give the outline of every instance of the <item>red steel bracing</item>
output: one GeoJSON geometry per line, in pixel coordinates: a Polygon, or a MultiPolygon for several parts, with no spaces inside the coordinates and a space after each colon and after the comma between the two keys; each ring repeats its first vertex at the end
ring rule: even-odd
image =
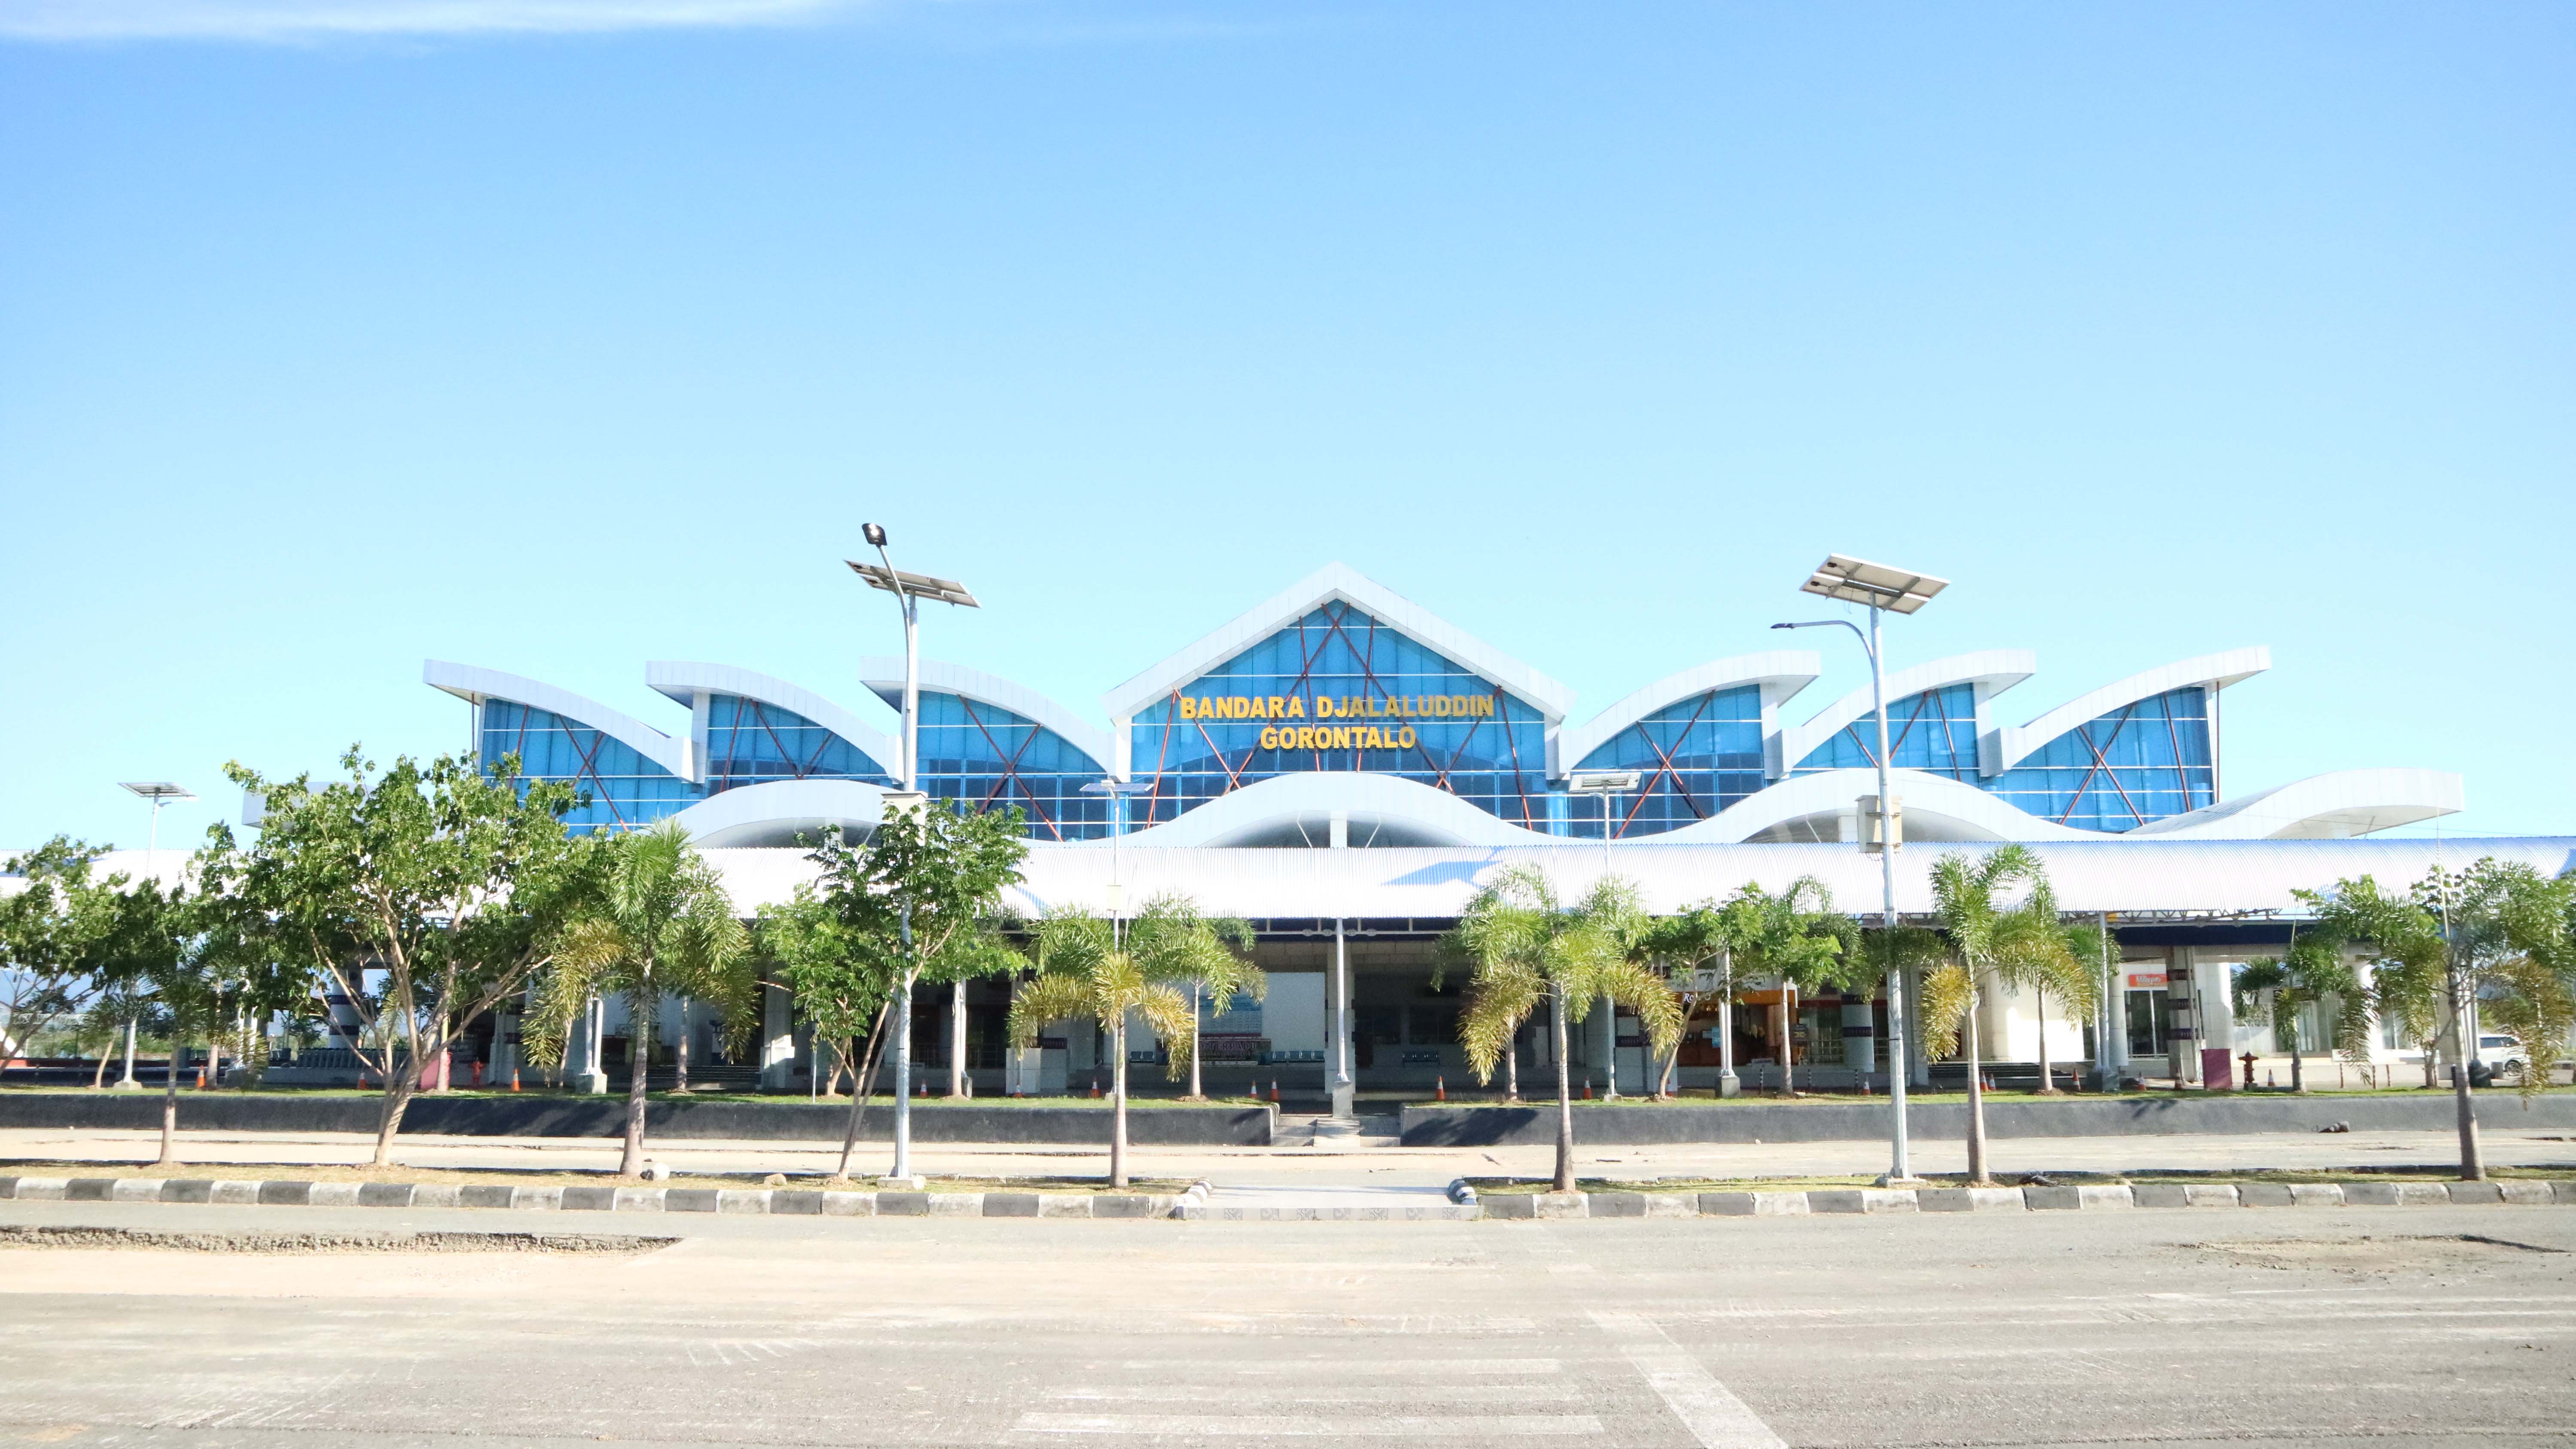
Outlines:
{"type": "Polygon", "coordinates": [[[1036,816],[1060,841],[1064,833],[1040,800],[1021,778],[1017,767],[1021,757],[1035,740],[1041,727],[1032,723],[1017,749],[1006,753],[974,709],[972,701],[961,695],[957,699],[967,719],[976,727],[1001,763],[1000,777],[979,804],[988,810],[1007,787],[1015,785],[1029,801],[1036,816]]]}
{"type": "Polygon", "coordinates": [[[598,800],[608,808],[615,824],[621,827],[629,825],[597,771],[594,757],[605,742],[604,731],[592,731],[592,744],[589,750],[583,750],[577,735],[567,720],[560,726],[582,762],[574,777],[576,782],[586,774],[599,788],[598,800]]]}
{"type": "Polygon", "coordinates": [[[2184,754],[2180,747],[2178,724],[2172,712],[2169,695],[2159,697],[2173,747],[2176,771],[2183,799],[2184,814],[2194,809],[2194,794],[2184,754]]]}
{"type": "MultiPolygon", "coordinates": [[[[1613,839],[1624,837],[1653,792],[1658,781],[1668,778],[1696,819],[1707,819],[1707,813],[1700,810],[1668,753],[1653,737],[1642,720],[1630,727],[1658,757],[1659,767],[1643,784],[1611,835],[1613,839]]],[[[1698,724],[1714,701],[1716,692],[1712,690],[1700,696],[1692,717],[1684,724],[1682,734],[1686,739],[1689,730],[1698,724]]],[[[1712,767],[1713,795],[1715,772],[1712,767]]]]}
{"type": "Polygon", "coordinates": [[[2115,743],[2133,715],[2138,703],[2134,701],[2123,709],[2108,739],[2097,745],[2090,735],[2090,721],[2074,732],[2085,743],[2095,762],[2079,785],[2058,822],[2063,825],[2070,818],[2097,774],[2106,776],[2125,805],[2141,825],[2146,823],[2145,818],[2128,796],[2114,769],[2108,765],[2105,750],[2109,744],[2115,743]]]}

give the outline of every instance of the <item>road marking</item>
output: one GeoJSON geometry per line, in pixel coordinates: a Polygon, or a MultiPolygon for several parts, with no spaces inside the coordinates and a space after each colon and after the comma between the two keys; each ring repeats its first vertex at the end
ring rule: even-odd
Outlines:
{"type": "Polygon", "coordinates": [[[1637,1315],[1594,1311],[1590,1315],[1609,1337],[1619,1341],[1619,1348],[1704,1449],[1787,1449],[1786,1443],[1741,1400],[1655,1324],[1637,1315]]]}
{"type": "MultiPolygon", "coordinates": [[[[1232,1368],[1233,1373],[1249,1376],[1278,1376],[1304,1374],[1339,1376],[1398,1376],[1418,1373],[1454,1375],[1465,1374],[1491,1375],[1554,1374],[1562,1371],[1561,1361],[1553,1358],[1486,1358],[1482,1359],[1318,1360],[1283,1359],[1232,1368]]],[[[1170,1364],[1145,1362],[1129,1366],[1169,1371],[1170,1364]]]]}
{"type": "Polygon", "coordinates": [[[1599,1419],[1588,1415],[1400,1416],[1353,1418],[1287,1415],[1085,1414],[1030,1412],[1022,1414],[1014,1429],[1021,1433],[1203,1437],[1207,1438],[1440,1436],[1450,1438],[1520,1436],[1569,1437],[1598,1436],[1604,1432],[1599,1419]]]}
{"type": "Polygon", "coordinates": [[[1580,1400],[1581,1394],[1573,1385],[1559,1384],[1383,1384],[1348,1387],[1252,1387],[1232,1384],[1190,1385],[1173,1384],[1070,1388],[1047,1395],[1056,1400],[1101,1402],[1366,1404],[1396,1399],[1425,1404],[1488,1404],[1565,1403],[1580,1400]]]}

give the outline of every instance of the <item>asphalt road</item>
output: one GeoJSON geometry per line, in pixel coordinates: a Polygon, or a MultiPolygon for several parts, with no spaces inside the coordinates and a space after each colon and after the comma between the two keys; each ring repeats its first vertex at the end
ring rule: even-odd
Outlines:
{"type": "MultiPolygon", "coordinates": [[[[2495,1207],[1536,1223],[1221,1223],[709,1218],[666,1247],[631,1255],[333,1254],[324,1255],[0,1248],[0,1442],[363,1445],[494,1443],[1083,1445],[1302,1444],[1722,1446],[1928,1444],[2518,1444],[2576,1438],[2576,1209],[2495,1207]]],[[[494,1228],[496,1214],[0,1202],[0,1222],[119,1224],[165,1230],[494,1228]]],[[[673,1231],[673,1223],[619,1219],[599,1229],[673,1231]]]]}

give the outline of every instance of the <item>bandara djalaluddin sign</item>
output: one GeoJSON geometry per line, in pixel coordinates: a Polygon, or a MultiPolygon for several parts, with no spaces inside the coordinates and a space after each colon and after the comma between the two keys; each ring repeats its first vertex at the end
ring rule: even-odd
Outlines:
{"type": "MultiPolygon", "coordinates": [[[[1494,714],[1494,699],[1484,694],[1337,696],[1319,694],[1311,697],[1312,719],[1379,720],[1489,718],[1494,714]]],[[[1417,743],[1416,731],[1408,726],[1357,725],[1265,726],[1258,739],[1262,750],[1409,749],[1417,743]]],[[[1179,720],[1282,721],[1310,718],[1307,696],[1182,696],[1177,701],[1179,720]]]]}

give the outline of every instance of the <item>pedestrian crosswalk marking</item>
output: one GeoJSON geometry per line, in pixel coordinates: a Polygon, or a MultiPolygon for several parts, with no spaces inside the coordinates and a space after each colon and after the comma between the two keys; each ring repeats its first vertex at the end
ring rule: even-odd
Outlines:
{"type": "Polygon", "coordinates": [[[1657,1325],[1635,1314],[1594,1311],[1590,1317],[1617,1343],[1623,1355],[1640,1371],[1649,1385],[1704,1449],[1786,1449],[1786,1444],[1757,1414],[1657,1325]]]}
{"type": "Polygon", "coordinates": [[[1022,1433],[1247,1438],[1276,1437],[1583,1437],[1603,1434],[1601,1421],[1589,1414],[1539,1415],[1329,1417],[1313,1415],[1084,1414],[1025,1412],[1014,1427],[1022,1433]]]}
{"type": "Polygon", "coordinates": [[[1343,1386],[1320,1382],[1301,1386],[1190,1385],[1172,1384],[1072,1388],[1049,1394],[1052,1399],[1083,1402],[1372,1404],[1394,1400],[1426,1404],[1535,1404],[1575,1402],[1583,1396],[1567,1384],[1384,1384],[1343,1386]]]}

